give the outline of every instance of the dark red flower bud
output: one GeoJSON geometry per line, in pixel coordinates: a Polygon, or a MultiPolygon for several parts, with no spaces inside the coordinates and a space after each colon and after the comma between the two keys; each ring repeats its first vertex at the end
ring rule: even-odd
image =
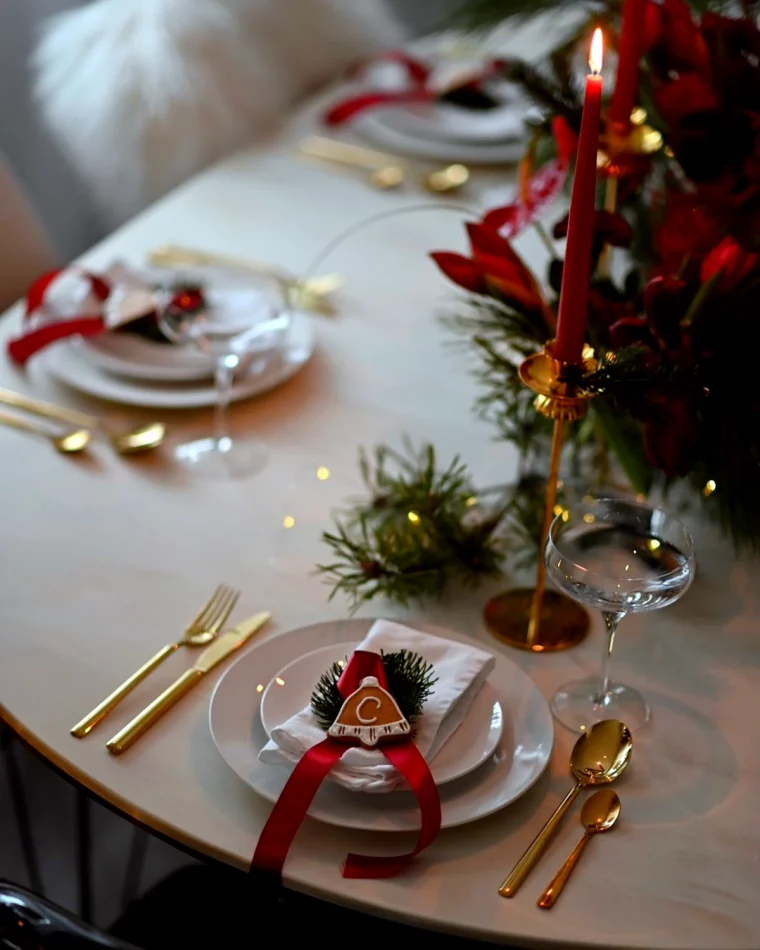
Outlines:
{"type": "Polygon", "coordinates": [[[742,282],[757,265],[758,255],[744,250],[732,237],[727,236],[709,252],[702,262],[700,277],[703,283],[717,277],[716,289],[725,292],[731,291],[742,282]]]}

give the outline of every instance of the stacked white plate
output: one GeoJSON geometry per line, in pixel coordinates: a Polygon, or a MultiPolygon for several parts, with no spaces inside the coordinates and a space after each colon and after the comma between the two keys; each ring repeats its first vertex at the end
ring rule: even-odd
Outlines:
{"type": "MultiPolygon", "coordinates": [[[[518,87],[500,78],[484,81],[481,89],[497,103],[490,109],[471,109],[443,100],[428,104],[413,104],[376,107],[357,118],[353,127],[366,138],[392,152],[438,161],[503,164],[520,161],[525,147],[525,119],[534,108],[518,87]]],[[[449,56],[444,45],[441,49],[424,49],[423,58],[433,64],[432,84],[446,86],[460,71],[465,77],[467,64],[449,56]]],[[[400,80],[398,64],[378,62],[363,76],[363,89],[396,91],[406,85],[400,80]]],[[[487,59],[472,63],[473,73],[485,67],[487,59]]]]}
{"type": "MultiPolygon", "coordinates": [[[[276,801],[292,770],[291,766],[264,764],[257,759],[273,728],[307,705],[317,679],[334,662],[348,656],[368,632],[373,620],[359,619],[320,623],[281,635],[253,646],[227,670],[217,685],[210,704],[210,732],[222,757],[242,781],[267,800],[276,801]]],[[[548,764],[553,745],[553,726],[550,712],[538,688],[516,664],[498,653],[494,670],[462,723],[429,763],[441,797],[443,827],[454,827],[486,816],[514,802],[534,784],[548,764]]],[[[326,780],[320,788],[308,813],[311,817],[337,826],[375,831],[405,831],[419,828],[419,809],[412,793],[404,790],[380,794],[353,792],[326,780]]],[[[460,634],[419,621],[409,625],[433,635],[483,647],[460,634]]]]}
{"type": "MultiPolygon", "coordinates": [[[[106,332],[98,337],[69,339],[45,350],[35,360],[34,367],[87,395],[129,405],[158,408],[189,408],[213,405],[217,399],[213,378],[215,361],[192,346],[154,342],[137,334],[123,331],[106,332]]],[[[279,385],[299,371],[311,357],[314,347],[314,335],[309,316],[304,312],[292,311],[285,327],[264,335],[257,342],[255,353],[243,362],[233,384],[231,396],[232,401],[249,398],[279,385]]],[[[262,290],[243,275],[208,267],[179,271],[141,269],[139,273],[147,282],[165,285],[182,282],[202,285],[210,307],[230,307],[250,313],[252,325],[261,316],[261,322],[272,318],[271,301],[262,299],[262,290]]]]}

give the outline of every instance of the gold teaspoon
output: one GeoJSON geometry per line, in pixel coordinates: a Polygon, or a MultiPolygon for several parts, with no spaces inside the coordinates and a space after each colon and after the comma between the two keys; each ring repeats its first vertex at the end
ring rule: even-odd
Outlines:
{"type": "Polygon", "coordinates": [[[592,836],[610,830],[618,818],[621,808],[620,799],[612,789],[601,789],[588,798],[581,811],[580,819],[585,828],[585,832],[572,852],[537,902],[538,907],[549,910],[558,898],[579,860],[582,853],[592,836]]]}
{"type": "Polygon", "coordinates": [[[470,170],[463,164],[455,163],[430,173],[424,178],[424,185],[430,191],[436,193],[446,193],[458,190],[466,184],[470,177],[470,170]]]}
{"type": "Polygon", "coordinates": [[[632,755],[632,738],[629,729],[619,720],[605,720],[595,724],[580,736],[571,752],[571,771],[576,779],[576,783],[520,859],[499,889],[501,895],[508,898],[513,897],[541,856],[548,842],[579,793],[584,786],[605,785],[617,779],[627,766],[632,755]]]}
{"type": "Polygon", "coordinates": [[[153,422],[124,431],[115,431],[106,426],[101,419],[95,416],[18,393],[8,389],[0,388],[0,402],[13,407],[48,418],[67,422],[90,429],[106,437],[116,451],[121,454],[132,454],[158,447],[164,441],[166,429],[163,423],[153,422]]]}
{"type": "Polygon", "coordinates": [[[0,412],[0,425],[39,435],[49,440],[56,450],[64,454],[73,454],[83,451],[91,440],[91,433],[85,429],[71,430],[59,435],[53,434],[44,427],[25,418],[8,413],[0,412]]]}

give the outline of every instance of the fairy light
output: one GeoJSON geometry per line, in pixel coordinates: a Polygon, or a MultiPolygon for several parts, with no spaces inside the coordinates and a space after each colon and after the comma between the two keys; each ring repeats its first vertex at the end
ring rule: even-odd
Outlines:
{"type": "Polygon", "coordinates": [[[324,481],[329,479],[331,473],[329,468],[323,466],[319,466],[316,471],[316,475],[319,480],[324,481]]]}
{"type": "Polygon", "coordinates": [[[706,482],[706,483],[703,489],[703,495],[708,498],[716,489],[716,484],[715,480],[711,479],[706,482]]]}
{"type": "Polygon", "coordinates": [[[295,518],[290,515],[286,515],[283,520],[282,525],[283,523],[283,528],[288,529],[294,527],[295,523],[295,518]]]}
{"type": "Polygon", "coordinates": [[[416,524],[420,522],[420,517],[417,512],[413,511],[409,511],[407,515],[408,520],[412,523],[416,524]]]}

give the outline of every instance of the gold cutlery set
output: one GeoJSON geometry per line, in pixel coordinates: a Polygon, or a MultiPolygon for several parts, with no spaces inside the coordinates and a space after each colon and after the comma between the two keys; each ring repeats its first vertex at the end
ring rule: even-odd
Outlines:
{"type": "Polygon", "coordinates": [[[178,640],[166,645],[126,680],[69,731],[77,738],[84,738],[141,682],[167,658],[181,647],[206,647],[194,664],[107,742],[106,747],[111,754],[119,755],[129,748],[186,693],[216,666],[245,644],[272,617],[270,612],[259,612],[220,634],[239,598],[239,592],[220,584],[178,640]]]}
{"type": "MultiPolygon", "coordinates": [[[[606,720],[595,724],[578,739],[572,751],[570,765],[576,783],[533,841],[499,889],[500,895],[510,898],[514,896],[539,860],[552,836],[583,788],[609,784],[617,779],[629,764],[632,752],[632,739],[629,729],[619,720],[606,720]]],[[[612,828],[618,818],[621,806],[618,796],[611,789],[602,788],[587,799],[581,811],[581,822],[585,830],[581,840],[538,900],[538,906],[549,910],[558,898],[591,837],[612,828]]]]}
{"type": "MultiPolygon", "coordinates": [[[[299,145],[298,151],[301,156],[334,165],[364,169],[367,173],[367,184],[379,190],[390,190],[403,186],[411,174],[409,164],[392,154],[320,136],[310,136],[299,145]]],[[[423,174],[419,182],[425,190],[435,194],[455,193],[466,184],[470,177],[470,170],[462,163],[453,163],[423,174]]]]}
{"type": "Polygon", "coordinates": [[[156,448],[164,441],[166,430],[163,423],[154,422],[126,430],[114,429],[99,417],[38,399],[0,387],[0,403],[29,414],[50,420],[68,423],[70,427],[63,431],[54,430],[43,423],[13,413],[0,411],[0,424],[9,427],[36,434],[48,439],[59,452],[70,454],[81,452],[88,447],[94,436],[106,440],[116,452],[123,455],[133,454],[156,448]]]}

